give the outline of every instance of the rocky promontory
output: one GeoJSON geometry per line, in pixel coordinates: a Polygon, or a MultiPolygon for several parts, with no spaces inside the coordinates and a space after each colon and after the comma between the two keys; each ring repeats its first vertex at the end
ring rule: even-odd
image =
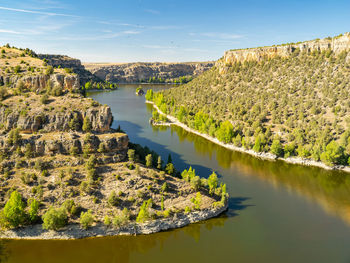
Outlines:
{"type": "Polygon", "coordinates": [[[0,207],[0,238],[53,239],[81,238],[91,236],[129,234],[147,234],[182,226],[215,216],[227,209],[228,196],[225,185],[219,184],[215,172],[207,179],[199,177],[192,168],[179,173],[170,161],[165,165],[158,154],[146,148],[130,143],[127,134],[111,128],[113,118],[110,107],[84,97],[79,88],[81,76],[65,68],[80,63],[72,61],[62,64],[62,58],[56,56],[41,58],[31,51],[4,46],[0,50],[4,59],[0,64],[0,207]]]}

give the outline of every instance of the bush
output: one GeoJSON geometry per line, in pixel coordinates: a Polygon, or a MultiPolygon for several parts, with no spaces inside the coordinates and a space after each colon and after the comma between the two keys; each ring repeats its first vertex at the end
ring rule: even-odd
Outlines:
{"type": "Polygon", "coordinates": [[[128,152],[128,156],[129,162],[135,162],[135,150],[131,149],[129,149],[128,152]]]}
{"type": "Polygon", "coordinates": [[[45,71],[46,76],[47,75],[50,75],[54,73],[54,68],[52,66],[48,66],[45,71]]]}
{"type": "Polygon", "coordinates": [[[87,229],[92,226],[93,222],[94,222],[94,218],[92,214],[92,211],[90,210],[86,212],[82,212],[80,218],[80,224],[82,228],[86,230],[87,229]]]}
{"type": "Polygon", "coordinates": [[[117,215],[113,218],[113,224],[115,227],[119,227],[124,225],[129,221],[130,215],[129,210],[126,208],[124,208],[121,214],[117,215]]]}
{"type": "Polygon", "coordinates": [[[40,202],[34,198],[29,200],[28,201],[28,207],[29,205],[28,215],[30,222],[33,223],[37,222],[39,218],[38,214],[39,210],[40,202]]]}
{"type": "Polygon", "coordinates": [[[92,125],[89,118],[87,117],[85,117],[83,121],[82,131],[83,130],[85,132],[90,132],[92,129],[92,125]]]}
{"type": "Polygon", "coordinates": [[[271,153],[275,154],[278,158],[279,157],[283,155],[283,150],[282,146],[280,142],[280,140],[276,139],[272,142],[271,148],[270,149],[271,153]]]}
{"type": "Polygon", "coordinates": [[[149,209],[152,205],[152,199],[147,200],[149,201],[144,201],[139,211],[138,215],[135,222],[142,223],[150,219],[151,217],[149,210],[149,209]]]}
{"type": "Polygon", "coordinates": [[[14,227],[14,228],[25,223],[27,216],[24,209],[25,205],[23,201],[22,202],[22,197],[17,191],[13,191],[9,199],[6,203],[4,208],[1,212],[1,222],[2,226],[7,228],[10,227],[14,227]]]}
{"type": "Polygon", "coordinates": [[[21,66],[18,65],[14,67],[14,73],[18,74],[19,73],[21,72],[21,66]]]}
{"type": "Polygon", "coordinates": [[[148,154],[146,157],[146,166],[148,167],[152,167],[152,163],[153,157],[152,159],[152,154],[148,154]]]}
{"type": "Polygon", "coordinates": [[[49,98],[47,93],[45,93],[45,94],[41,96],[40,101],[42,104],[48,104],[49,100],[47,99],[49,98]]]}
{"type": "Polygon", "coordinates": [[[108,199],[108,204],[112,206],[117,206],[119,203],[119,199],[116,193],[114,192],[116,191],[112,191],[109,196],[108,199]]]}
{"type": "Polygon", "coordinates": [[[212,194],[213,194],[218,185],[218,180],[217,176],[215,172],[213,172],[209,177],[207,181],[208,183],[209,189],[209,193],[212,194]]]}
{"type": "Polygon", "coordinates": [[[51,95],[56,96],[57,96],[57,97],[62,95],[63,93],[63,87],[60,85],[55,85],[55,86],[51,91],[51,95]]]}
{"type": "Polygon", "coordinates": [[[66,210],[62,207],[63,208],[56,208],[50,207],[47,212],[43,215],[42,220],[43,218],[43,229],[49,230],[53,230],[57,231],[59,229],[63,227],[67,224],[67,214],[66,210]]]}

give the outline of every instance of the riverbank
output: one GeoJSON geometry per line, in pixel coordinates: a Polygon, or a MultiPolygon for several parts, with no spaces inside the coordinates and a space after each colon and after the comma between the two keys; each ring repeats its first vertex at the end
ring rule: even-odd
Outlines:
{"type": "Polygon", "coordinates": [[[184,227],[190,224],[195,223],[219,216],[228,209],[228,202],[226,202],[225,206],[191,212],[186,214],[176,214],[170,218],[154,220],[143,223],[132,223],[126,226],[121,227],[117,229],[112,227],[108,227],[100,223],[93,226],[86,230],[82,229],[79,224],[71,224],[59,231],[51,231],[43,230],[41,225],[37,224],[32,226],[10,230],[0,231],[0,239],[16,239],[39,240],[63,240],[78,239],[92,237],[99,237],[123,235],[141,235],[150,234],[173,229],[184,227]]]}
{"type": "Polygon", "coordinates": [[[193,129],[182,123],[176,118],[170,115],[164,113],[151,101],[146,100],[146,103],[152,104],[155,109],[162,115],[167,117],[170,123],[165,126],[175,125],[180,127],[187,131],[202,137],[214,143],[231,150],[240,152],[248,154],[261,159],[273,161],[277,160],[281,160],[288,163],[308,166],[312,166],[322,168],[328,170],[339,170],[350,173],[350,167],[340,165],[331,167],[327,165],[322,162],[304,158],[296,157],[290,157],[286,158],[278,157],[272,153],[256,152],[252,150],[248,150],[242,147],[238,147],[232,144],[227,144],[220,141],[216,138],[193,129]]]}

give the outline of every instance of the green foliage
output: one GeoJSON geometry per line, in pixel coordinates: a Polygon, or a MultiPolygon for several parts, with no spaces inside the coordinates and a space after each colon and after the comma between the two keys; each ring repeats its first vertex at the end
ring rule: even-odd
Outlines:
{"type": "Polygon", "coordinates": [[[139,211],[138,215],[136,219],[136,222],[141,223],[143,223],[151,218],[151,215],[149,210],[152,205],[152,199],[147,200],[149,201],[144,201],[139,211]]]}
{"type": "Polygon", "coordinates": [[[191,198],[191,201],[194,205],[195,209],[198,209],[196,210],[200,209],[201,204],[202,200],[202,197],[200,192],[197,192],[196,195],[196,197],[191,198]]]}
{"type": "Polygon", "coordinates": [[[194,176],[191,180],[190,182],[192,187],[195,191],[198,191],[200,189],[201,185],[201,180],[199,176],[194,176]]]}
{"type": "Polygon", "coordinates": [[[90,227],[91,227],[94,221],[94,215],[93,217],[92,212],[93,211],[89,210],[86,212],[82,212],[79,220],[81,227],[82,228],[86,230],[90,227]]]}
{"type": "Polygon", "coordinates": [[[326,151],[322,153],[320,157],[322,162],[326,163],[328,165],[332,166],[337,164],[341,164],[343,163],[344,155],[344,151],[342,147],[338,145],[338,143],[334,141],[331,141],[326,147],[326,151]]]}
{"type": "Polygon", "coordinates": [[[147,91],[145,96],[146,100],[151,101],[153,100],[153,91],[154,90],[151,89],[147,90],[147,91]]]}
{"type": "Polygon", "coordinates": [[[124,208],[122,212],[118,215],[116,215],[113,219],[113,225],[116,227],[120,227],[124,225],[126,225],[130,218],[130,213],[128,209],[126,208],[124,208]]]}
{"type": "Polygon", "coordinates": [[[40,99],[40,102],[45,105],[46,103],[47,105],[49,101],[48,97],[49,98],[47,93],[46,93],[42,95],[40,99]]]}
{"type": "Polygon", "coordinates": [[[25,223],[27,216],[25,212],[25,204],[22,200],[22,196],[17,191],[13,191],[9,199],[6,203],[4,208],[1,212],[0,221],[2,227],[9,228],[15,228],[25,223]]]}
{"type": "Polygon", "coordinates": [[[153,154],[148,154],[146,157],[146,166],[148,167],[152,167],[153,160],[152,155],[153,154]]]}
{"type": "Polygon", "coordinates": [[[20,129],[16,128],[10,131],[8,135],[7,142],[10,145],[18,145],[22,138],[22,137],[19,132],[19,130],[20,129]]]}
{"type": "Polygon", "coordinates": [[[116,191],[112,191],[109,196],[108,199],[108,204],[111,206],[116,206],[118,205],[120,201],[116,193],[114,192],[116,191]]]}
{"type": "Polygon", "coordinates": [[[65,209],[63,208],[58,208],[50,207],[47,211],[42,217],[43,221],[43,226],[42,224],[43,229],[50,230],[54,230],[56,231],[63,227],[67,224],[67,213],[65,209]]]}
{"type": "Polygon", "coordinates": [[[175,173],[175,169],[173,164],[172,163],[168,163],[165,168],[166,173],[170,175],[173,175],[175,173]]]}
{"type": "Polygon", "coordinates": [[[85,117],[83,121],[82,131],[83,130],[85,132],[90,132],[92,129],[92,125],[89,118],[87,117],[85,117]]]}
{"type": "Polygon", "coordinates": [[[208,181],[208,185],[210,194],[213,194],[218,185],[218,180],[217,176],[215,172],[214,172],[209,176],[208,181]]]}
{"type": "Polygon", "coordinates": [[[8,91],[6,87],[4,86],[0,86],[0,100],[4,100],[8,95],[8,91]]]}
{"type": "Polygon", "coordinates": [[[281,146],[280,140],[277,139],[273,140],[273,141],[270,149],[271,153],[275,154],[278,158],[279,157],[283,156],[283,151],[282,144],[281,146]]]}
{"type": "Polygon", "coordinates": [[[216,136],[218,139],[219,140],[225,143],[230,143],[232,139],[233,135],[233,126],[229,121],[225,121],[221,123],[219,128],[216,132],[216,136]]]}
{"type": "Polygon", "coordinates": [[[129,149],[128,152],[128,158],[129,162],[135,163],[133,162],[137,161],[135,159],[135,150],[131,149],[129,149]]]}
{"type": "Polygon", "coordinates": [[[37,222],[39,218],[38,214],[39,210],[40,202],[34,198],[29,200],[28,201],[28,208],[29,206],[28,215],[29,219],[31,223],[33,223],[37,222]]]}
{"type": "Polygon", "coordinates": [[[54,68],[51,66],[47,66],[46,71],[45,69],[45,74],[48,75],[52,75],[54,72],[54,68]]]}
{"type": "Polygon", "coordinates": [[[19,73],[21,72],[21,67],[22,66],[18,65],[14,67],[14,73],[18,74],[19,73]]]}

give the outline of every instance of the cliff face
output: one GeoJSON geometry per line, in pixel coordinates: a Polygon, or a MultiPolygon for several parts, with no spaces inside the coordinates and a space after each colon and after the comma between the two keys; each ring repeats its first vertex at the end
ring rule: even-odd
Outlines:
{"type": "Polygon", "coordinates": [[[97,82],[101,81],[101,80],[90,72],[86,70],[79,59],[72,58],[64,55],[55,55],[43,54],[39,54],[38,57],[39,58],[43,60],[46,59],[48,64],[54,67],[69,68],[73,70],[73,72],[80,76],[80,79],[83,85],[85,83],[88,81],[93,81],[97,82]]]}
{"type": "Polygon", "coordinates": [[[332,38],[328,38],[317,40],[308,41],[300,43],[293,44],[289,44],[277,46],[256,48],[237,50],[226,51],[224,55],[223,60],[219,60],[217,64],[220,68],[224,65],[229,65],[237,62],[252,61],[260,61],[263,59],[267,59],[272,58],[277,56],[286,57],[291,55],[296,49],[300,49],[301,53],[302,51],[311,52],[316,50],[318,51],[322,51],[330,49],[335,53],[338,54],[343,51],[350,49],[350,33],[345,33],[344,35],[332,38]]]}
{"type": "Polygon", "coordinates": [[[17,75],[7,75],[7,74],[0,76],[0,85],[6,85],[11,87],[15,87],[19,82],[23,83],[25,88],[32,89],[33,91],[40,92],[46,90],[49,83],[53,88],[57,85],[67,90],[76,91],[80,90],[80,79],[78,75],[71,75],[55,73],[51,75],[43,75],[45,74],[37,75],[23,75],[25,76],[17,75]]]}
{"type": "Polygon", "coordinates": [[[185,76],[195,76],[200,74],[211,68],[215,64],[212,62],[204,62],[200,63],[139,63],[117,64],[93,64],[85,63],[84,65],[86,69],[99,78],[106,81],[118,83],[135,83],[143,81],[146,81],[150,78],[160,78],[166,80],[166,79],[170,80],[185,76]]]}

